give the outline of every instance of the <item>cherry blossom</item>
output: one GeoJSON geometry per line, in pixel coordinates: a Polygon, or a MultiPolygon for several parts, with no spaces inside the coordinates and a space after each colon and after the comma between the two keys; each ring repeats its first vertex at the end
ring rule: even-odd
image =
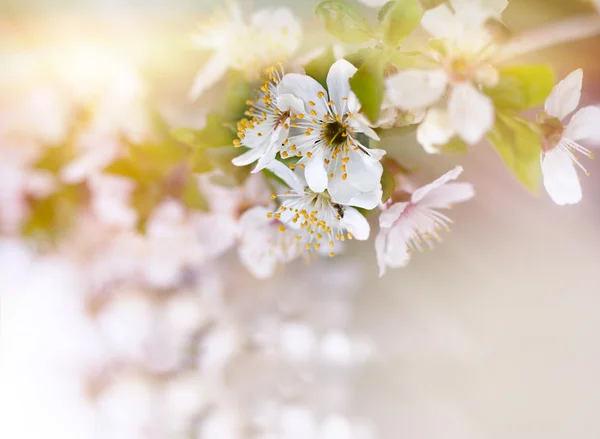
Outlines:
{"type": "Polygon", "coordinates": [[[453,204],[467,201],[475,195],[472,185],[468,183],[452,183],[462,172],[462,167],[458,166],[433,182],[414,191],[407,201],[395,202],[386,207],[379,219],[380,231],[376,238],[375,245],[378,263],[381,277],[386,273],[386,267],[397,268],[406,266],[411,259],[411,250],[422,250],[424,243],[432,249],[434,240],[440,241],[439,231],[443,228],[447,229],[452,222],[450,218],[438,211],[438,209],[449,209],[453,204]]]}

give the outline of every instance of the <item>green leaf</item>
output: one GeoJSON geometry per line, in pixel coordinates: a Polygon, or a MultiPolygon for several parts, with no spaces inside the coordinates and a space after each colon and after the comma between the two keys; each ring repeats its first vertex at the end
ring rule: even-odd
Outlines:
{"type": "Polygon", "coordinates": [[[162,188],[159,184],[149,184],[145,185],[138,185],[133,192],[131,198],[131,204],[137,213],[138,215],[138,221],[137,228],[139,232],[143,233],[146,229],[147,222],[155,208],[162,200],[164,195],[162,188]]]}
{"type": "Polygon", "coordinates": [[[390,12],[391,8],[395,6],[396,0],[391,0],[384,4],[381,8],[378,13],[378,21],[381,22],[383,21],[388,12],[390,12]]]}
{"type": "Polygon", "coordinates": [[[236,70],[230,70],[227,75],[226,89],[225,94],[225,104],[224,113],[225,119],[232,121],[242,118],[247,105],[246,101],[252,97],[252,87],[250,83],[246,78],[244,72],[236,70]]]}
{"type": "Polygon", "coordinates": [[[438,38],[432,38],[430,39],[429,39],[428,43],[431,49],[437,52],[443,56],[447,55],[446,43],[445,43],[444,39],[438,38]]]}
{"type": "Polygon", "coordinates": [[[497,108],[503,109],[520,110],[528,109],[542,105],[550,93],[555,83],[555,77],[553,72],[548,66],[542,65],[531,65],[529,66],[514,66],[501,68],[499,72],[500,77],[499,82],[494,88],[485,88],[484,92],[491,97],[497,108]]]}
{"type": "Polygon", "coordinates": [[[243,183],[250,173],[250,166],[240,167],[236,166],[231,163],[231,160],[241,154],[244,150],[242,148],[238,148],[231,146],[233,147],[211,148],[205,150],[206,156],[214,167],[220,169],[227,175],[229,175],[239,184],[243,183]]]}
{"type": "Polygon", "coordinates": [[[353,44],[363,43],[373,38],[373,32],[363,16],[355,7],[343,0],[325,0],[318,4],[315,10],[315,14],[324,24],[327,32],[346,43],[353,44]]]}
{"type": "Polygon", "coordinates": [[[542,177],[540,161],[541,147],[541,137],[534,124],[522,118],[511,112],[497,113],[495,125],[487,136],[494,147],[509,168],[521,183],[533,193],[537,193],[542,177]]]}
{"type": "Polygon", "coordinates": [[[218,147],[231,146],[236,136],[235,124],[223,115],[218,113],[212,113],[207,116],[205,127],[199,130],[187,129],[179,129],[172,131],[172,135],[182,142],[190,146],[197,148],[214,148],[218,147]]]}
{"type": "Polygon", "coordinates": [[[466,154],[468,150],[468,145],[458,137],[454,137],[454,138],[444,145],[440,145],[438,148],[441,153],[449,155],[466,154]]]}
{"type": "Polygon", "coordinates": [[[194,209],[204,211],[209,211],[209,206],[207,201],[203,194],[200,191],[197,179],[192,175],[191,175],[184,187],[181,194],[181,200],[187,208],[194,209]]]}
{"type": "Polygon", "coordinates": [[[384,72],[387,62],[387,58],[380,53],[374,53],[367,59],[350,80],[351,88],[358,98],[361,104],[362,110],[368,119],[374,123],[378,120],[385,90],[384,83],[384,72]]]}
{"type": "Polygon", "coordinates": [[[396,181],[393,173],[385,166],[382,174],[381,181],[383,191],[381,201],[385,203],[392,195],[396,187],[396,181]]]}
{"type": "Polygon", "coordinates": [[[345,56],[345,59],[355,66],[356,68],[360,68],[368,58],[371,55],[376,51],[372,48],[362,48],[357,51],[345,56]]]}
{"type": "Polygon", "coordinates": [[[307,75],[315,79],[325,88],[327,87],[326,83],[326,79],[330,68],[335,61],[335,57],[333,51],[333,47],[328,47],[330,48],[325,49],[322,54],[318,57],[309,62],[304,68],[307,75]]]}
{"type": "Polygon", "coordinates": [[[397,47],[401,41],[411,34],[419,25],[423,14],[423,11],[418,0],[396,0],[393,2],[389,2],[384,6],[385,12],[381,18],[380,28],[383,34],[383,40],[388,46],[397,47]]]}

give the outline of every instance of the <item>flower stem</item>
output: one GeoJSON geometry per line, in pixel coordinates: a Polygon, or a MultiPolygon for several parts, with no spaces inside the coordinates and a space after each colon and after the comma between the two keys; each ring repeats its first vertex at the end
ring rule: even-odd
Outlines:
{"type": "Polygon", "coordinates": [[[551,23],[532,30],[526,31],[515,37],[505,45],[496,59],[502,61],[528,53],[533,52],[556,45],[592,37],[600,34],[600,15],[588,15],[571,17],[561,21],[551,23]]]}

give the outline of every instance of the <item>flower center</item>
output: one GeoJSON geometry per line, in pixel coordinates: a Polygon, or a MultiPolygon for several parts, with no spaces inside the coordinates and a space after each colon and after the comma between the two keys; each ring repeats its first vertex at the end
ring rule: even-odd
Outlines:
{"type": "Polygon", "coordinates": [[[543,151],[548,151],[556,147],[562,139],[564,128],[561,122],[558,118],[550,116],[544,110],[537,115],[537,122],[541,129],[543,138],[542,145],[543,151]]]}
{"type": "Polygon", "coordinates": [[[333,149],[338,147],[345,143],[347,138],[347,130],[346,125],[338,121],[332,121],[334,122],[327,123],[322,132],[322,138],[326,143],[329,146],[333,149]]]}

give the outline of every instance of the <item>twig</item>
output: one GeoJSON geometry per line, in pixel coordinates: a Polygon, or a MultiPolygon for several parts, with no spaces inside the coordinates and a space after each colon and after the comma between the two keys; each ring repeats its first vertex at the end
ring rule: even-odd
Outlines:
{"type": "Polygon", "coordinates": [[[556,22],[522,33],[514,38],[506,44],[496,58],[499,62],[528,53],[536,51],[556,45],[592,37],[600,34],[600,15],[587,15],[569,18],[562,21],[556,22]]]}

